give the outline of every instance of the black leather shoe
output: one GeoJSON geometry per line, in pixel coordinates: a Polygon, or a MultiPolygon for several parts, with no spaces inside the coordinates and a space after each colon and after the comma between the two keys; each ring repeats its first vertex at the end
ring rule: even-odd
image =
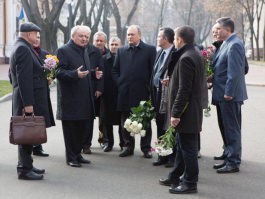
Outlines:
{"type": "Polygon", "coordinates": [[[214,160],[225,160],[226,156],[223,154],[220,156],[214,156],[214,160]]]}
{"type": "Polygon", "coordinates": [[[26,173],[22,173],[18,175],[18,179],[29,180],[39,180],[43,179],[43,175],[39,174],[36,173],[31,170],[32,171],[30,171],[26,173]]]}
{"type": "Polygon", "coordinates": [[[92,154],[92,152],[90,148],[89,147],[87,148],[83,148],[83,153],[86,154],[92,154]]]}
{"type": "Polygon", "coordinates": [[[175,186],[176,187],[179,183],[179,181],[173,181],[167,178],[163,178],[159,179],[159,184],[165,186],[175,186]]]}
{"type": "Polygon", "coordinates": [[[87,160],[82,157],[80,157],[79,159],[78,157],[78,162],[81,163],[86,164],[90,164],[92,162],[88,160],[87,160]]]}
{"type": "Polygon", "coordinates": [[[148,158],[149,159],[153,157],[152,154],[152,152],[150,151],[145,151],[144,153],[143,151],[143,156],[144,158],[148,158]]]}
{"type": "Polygon", "coordinates": [[[34,150],[33,148],[33,155],[44,157],[48,157],[49,155],[48,153],[44,153],[46,152],[41,149],[39,150],[40,149],[34,150]]]}
{"type": "Polygon", "coordinates": [[[197,193],[197,185],[190,186],[184,185],[186,184],[181,184],[181,185],[169,189],[169,192],[173,194],[184,194],[193,193],[197,193]]]}
{"type": "Polygon", "coordinates": [[[154,167],[155,166],[158,166],[163,165],[167,163],[167,160],[163,158],[159,157],[157,160],[152,163],[154,167]]]}
{"type": "Polygon", "coordinates": [[[104,152],[108,152],[112,151],[112,147],[107,145],[105,145],[103,149],[104,152]]]}
{"type": "Polygon", "coordinates": [[[170,168],[174,167],[174,162],[169,161],[169,163],[168,161],[165,165],[166,168],[170,168]]]}
{"type": "Polygon", "coordinates": [[[125,149],[122,153],[119,154],[119,157],[125,157],[130,156],[134,154],[134,151],[129,149],[125,149]]]}
{"type": "Polygon", "coordinates": [[[219,174],[234,173],[239,172],[239,168],[235,166],[233,166],[225,165],[225,166],[219,169],[217,169],[217,173],[219,174]]]}
{"type": "Polygon", "coordinates": [[[213,169],[219,169],[225,166],[226,164],[226,162],[224,162],[220,164],[214,164],[213,169]]]}
{"type": "Polygon", "coordinates": [[[77,161],[70,161],[66,163],[68,164],[68,165],[72,167],[81,167],[81,164],[77,161]]]}
{"type": "Polygon", "coordinates": [[[34,167],[30,170],[38,174],[44,174],[45,173],[45,169],[38,169],[34,167]]]}

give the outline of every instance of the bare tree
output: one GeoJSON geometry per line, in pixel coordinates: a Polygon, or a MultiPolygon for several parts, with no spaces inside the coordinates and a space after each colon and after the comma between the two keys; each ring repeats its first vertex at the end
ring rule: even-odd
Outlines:
{"type": "Polygon", "coordinates": [[[255,40],[257,51],[257,59],[259,62],[260,58],[259,39],[260,25],[260,21],[262,13],[263,6],[264,4],[264,0],[237,0],[237,3],[242,6],[246,13],[248,18],[250,31],[250,36],[252,53],[252,57],[253,61],[255,57],[254,44],[254,40],[255,40]],[[254,24],[255,20],[257,22],[256,31],[254,25],[254,24]]]}
{"type": "Polygon", "coordinates": [[[190,1],[182,0],[174,0],[173,3],[179,15],[182,19],[185,25],[189,25],[193,27],[196,33],[196,37],[195,40],[197,44],[201,44],[205,41],[209,34],[211,30],[212,24],[212,15],[207,12],[206,11],[204,5],[201,1],[195,0],[188,0],[190,1]]]}
{"type": "Polygon", "coordinates": [[[112,5],[113,15],[115,19],[116,25],[116,31],[118,36],[121,40],[122,44],[126,43],[125,42],[126,34],[128,26],[130,25],[133,17],[137,9],[137,8],[139,1],[140,0],[133,0],[133,2],[129,13],[126,18],[125,22],[122,26],[121,20],[121,16],[118,5],[120,3],[115,1],[117,0],[111,0],[112,5]]]}
{"type": "Polygon", "coordinates": [[[21,0],[21,2],[25,10],[25,12],[29,20],[30,21],[36,24],[41,27],[42,30],[40,34],[41,34],[41,46],[51,52],[54,52],[57,48],[56,35],[58,27],[55,24],[56,19],[60,16],[60,12],[65,1],[66,0],[62,0],[52,1],[51,8],[50,5],[49,0],[43,0],[42,3],[44,10],[44,15],[42,18],[38,5],[38,1],[34,0],[21,0]]]}
{"type": "Polygon", "coordinates": [[[64,43],[66,43],[70,38],[70,31],[73,26],[74,26],[76,19],[78,11],[79,8],[81,4],[81,0],[78,0],[75,6],[71,3],[68,3],[68,14],[69,12],[68,22],[65,26],[60,22],[59,17],[59,15],[56,19],[55,23],[58,28],[63,32],[64,36],[64,43]]]}

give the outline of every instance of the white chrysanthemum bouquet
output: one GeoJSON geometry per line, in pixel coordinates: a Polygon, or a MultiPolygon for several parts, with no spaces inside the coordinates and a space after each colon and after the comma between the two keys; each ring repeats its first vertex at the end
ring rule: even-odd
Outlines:
{"type": "Polygon", "coordinates": [[[153,106],[152,105],[151,101],[141,101],[139,105],[140,106],[134,107],[130,110],[132,111],[129,118],[127,119],[126,120],[124,124],[124,128],[129,132],[131,136],[135,136],[135,134],[139,134],[143,137],[144,137],[146,133],[146,129],[150,127],[150,121],[154,118],[155,114],[155,111],[153,106]]]}

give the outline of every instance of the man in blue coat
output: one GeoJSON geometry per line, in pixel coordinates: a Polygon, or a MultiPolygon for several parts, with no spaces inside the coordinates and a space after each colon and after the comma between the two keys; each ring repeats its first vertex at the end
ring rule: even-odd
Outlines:
{"type": "MultiPolygon", "coordinates": [[[[125,121],[130,115],[130,109],[139,105],[140,101],[150,99],[150,80],[156,55],[156,47],[145,44],[141,39],[141,31],[139,27],[140,26],[132,25],[127,29],[127,37],[128,45],[125,46],[119,49],[116,56],[112,72],[114,80],[118,88],[117,110],[121,113],[121,123],[123,136],[126,147],[124,151],[120,155],[120,157],[124,157],[128,156],[133,155],[135,144],[134,137],[130,136],[130,133],[125,130],[123,126],[125,121]]],[[[143,152],[145,158],[150,158],[152,157],[150,149],[151,149],[151,128],[146,129],[146,135],[143,137],[141,137],[141,149],[143,152]]]]}
{"type": "Polygon", "coordinates": [[[245,52],[243,44],[234,32],[234,22],[229,18],[224,17],[216,20],[217,36],[218,40],[223,40],[223,42],[216,54],[213,64],[213,70],[214,74],[213,79],[213,86],[212,103],[217,104],[220,108],[226,141],[227,145],[225,149],[225,154],[226,158],[223,164],[213,166],[217,169],[217,173],[228,173],[239,172],[239,168],[241,161],[241,106],[247,98],[247,95],[245,79],[245,52]]]}

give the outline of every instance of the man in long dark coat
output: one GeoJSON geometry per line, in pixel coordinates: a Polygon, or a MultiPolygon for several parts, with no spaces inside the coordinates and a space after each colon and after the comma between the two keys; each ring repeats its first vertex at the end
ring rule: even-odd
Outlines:
{"type": "MultiPolygon", "coordinates": [[[[50,54],[49,52],[41,48],[40,47],[40,35],[38,32],[37,37],[37,39],[35,43],[34,42],[33,47],[38,57],[39,57],[43,64],[44,64],[44,60],[46,59],[46,55],[50,54]]],[[[44,151],[42,145],[40,144],[38,145],[33,145],[33,155],[45,157],[49,156],[49,154],[44,151]]],[[[48,81],[49,83],[50,84],[52,80],[49,79],[48,81]]],[[[53,111],[51,110],[50,110],[51,112],[53,111]]],[[[51,119],[54,120],[54,118],[51,119]]],[[[50,93],[49,91],[48,94],[50,93]]]]}
{"type": "Polygon", "coordinates": [[[88,49],[87,47],[91,31],[89,27],[85,26],[74,26],[71,31],[71,39],[67,44],[58,49],[57,54],[60,61],[56,71],[58,96],[57,111],[57,119],[62,120],[62,124],[66,151],[66,163],[72,167],[80,167],[81,163],[88,164],[91,162],[81,157],[82,143],[84,134],[89,132],[92,139],[93,123],[95,116],[94,102],[96,74],[96,69],[92,67],[89,54],[91,53],[98,52],[100,57],[99,50],[92,46],[88,47],[94,49],[88,49]]]}
{"type": "MultiPolygon", "coordinates": [[[[103,56],[104,66],[104,92],[101,98],[100,111],[103,129],[103,140],[104,146],[103,150],[104,152],[108,152],[112,150],[114,143],[113,129],[113,125],[121,125],[120,124],[120,113],[116,110],[117,104],[117,98],[118,92],[117,87],[113,79],[112,74],[112,70],[115,58],[117,51],[121,44],[120,38],[116,37],[112,37],[109,41],[109,52],[103,56]]],[[[119,142],[121,149],[123,146],[123,140],[121,132],[121,127],[119,126],[119,132],[120,144],[119,142]]]]}
{"type": "Polygon", "coordinates": [[[159,180],[159,184],[168,186],[173,185],[169,190],[172,193],[176,194],[189,193],[193,193],[197,192],[197,184],[199,171],[198,164],[198,136],[202,126],[203,109],[202,104],[202,95],[206,80],[205,68],[202,63],[202,58],[199,52],[194,48],[194,42],[195,32],[190,26],[183,26],[175,29],[175,47],[178,49],[174,55],[176,56],[177,62],[173,69],[169,66],[168,71],[170,79],[169,82],[169,101],[168,112],[171,126],[175,127],[177,147],[176,154],[176,160],[174,168],[169,174],[167,179],[163,178],[159,180]],[[179,178],[183,173],[184,175],[181,183],[179,185],[179,178]]]}
{"type": "MultiPolygon", "coordinates": [[[[132,155],[134,154],[135,141],[134,137],[130,136],[130,133],[123,127],[125,120],[129,117],[130,113],[130,109],[139,105],[140,101],[150,99],[150,80],[153,68],[153,66],[156,54],[156,47],[148,45],[141,41],[141,32],[139,26],[133,25],[128,28],[127,33],[127,40],[129,45],[127,45],[119,49],[116,56],[113,69],[113,74],[114,80],[118,87],[118,95],[117,110],[121,112],[121,125],[123,129],[123,136],[126,147],[119,157],[124,157],[132,155]]],[[[151,128],[146,129],[146,135],[143,137],[141,137],[141,149],[144,154],[144,158],[152,158],[151,150],[151,128]]]]}
{"type": "MultiPolygon", "coordinates": [[[[30,115],[34,112],[35,115],[45,117],[46,127],[49,127],[55,124],[53,118],[51,105],[48,92],[48,83],[44,72],[42,63],[38,56],[36,55],[32,46],[36,41],[38,32],[40,32],[40,28],[32,23],[25,23],[20,26],[19,33],[19,37],[14,46],[10,59],[10,80],[12,83],[13,88],[12,105],[12,116],[21,116],[24,109],[25,115],[30,115]]],[[[19,179],[34,180],[39,180],[43,178],[42,174],[46,171],[33,167],[33,160],[31,156],[33,145],[18,145],[18,160],[17,171],[19,179]]]]}

